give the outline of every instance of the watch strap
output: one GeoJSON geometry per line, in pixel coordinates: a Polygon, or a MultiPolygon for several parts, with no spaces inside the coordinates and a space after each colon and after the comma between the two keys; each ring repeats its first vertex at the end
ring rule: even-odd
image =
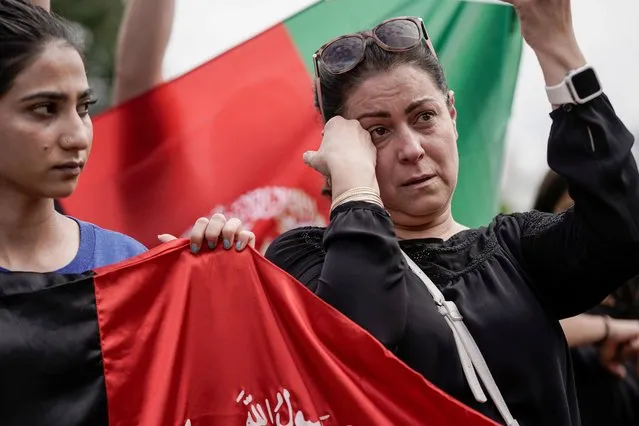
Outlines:
{"type": "Polygon", "coordinates": [[[555,105],[572,104],[576,103],[566,82],[566,77],[559,84],[552,86],[546,86],[546,92],[547,96],[551,104],[555,105]]]}

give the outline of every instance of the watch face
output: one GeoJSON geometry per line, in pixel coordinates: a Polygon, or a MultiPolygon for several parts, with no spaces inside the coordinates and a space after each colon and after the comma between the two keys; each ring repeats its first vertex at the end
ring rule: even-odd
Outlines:
{"type": "Polygon", "coordinates": [[[593,69],[588,68],[572,76],[571,80],[577,96],[578,98],[583,99],[596,93],[600,91],[601,87],[598,80],[596,75],[593,69]]]}

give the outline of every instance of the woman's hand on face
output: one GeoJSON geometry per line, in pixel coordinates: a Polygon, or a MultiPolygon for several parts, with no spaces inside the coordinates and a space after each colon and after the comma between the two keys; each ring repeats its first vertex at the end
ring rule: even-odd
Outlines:
{"type": "MultiPolygon", "coordinates": [[[[215,249],[219,245],[223,246],[226,251],[234,247],[237,251],[241,251],[248,246],[255,248],[255,233],[244,229],[240,220],[236,218],[227,219],[223,214],[214,214],[210,219],[202,217],[197,220],[190,233],[191,251],[197,254],[205,244],[211,249],[215,249]]],[[[159,240],[164,243],[176,239],[176,237],[166,234],[158,236],[159,240]]]]}
{"type": "Polygon", "coordinates": [[[360,124],[357,120],[349,120],[337,115],[327,122],[324,128],[322,142],[318,151],[307,151],[304,155],[305,163],[326,177],[330,178],[333,197],[351,188],[358,186],[368,186],[377,189],[378,185],[375,176],[375,169],[377,152],[370,135],[360,124]]]}

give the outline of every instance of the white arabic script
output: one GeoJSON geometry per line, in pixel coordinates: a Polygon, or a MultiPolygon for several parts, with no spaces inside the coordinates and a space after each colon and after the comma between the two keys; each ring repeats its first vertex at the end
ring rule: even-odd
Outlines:
{"type": "Polygon", "coordinates": [[[330,418],[329,414],[322,416],[316,421],[312,421],[307,419],[301,410],[294,412],[291,401],[291,397],[290,393],[286,388],[276,394],[276,405],[271,408],[271,402],[266,398],[263,405],[259,403],[253,403],[253,397],[242,390],[236,398],[236,403],[241,403],[245,406],[249,407],[249,411],[247,415],[246,426],[265,426],[269,425],[282,426],[322,426],[322,422],[330,418]],[[284,417],[288,419],[285,423],[282,423],[284,417]]]}

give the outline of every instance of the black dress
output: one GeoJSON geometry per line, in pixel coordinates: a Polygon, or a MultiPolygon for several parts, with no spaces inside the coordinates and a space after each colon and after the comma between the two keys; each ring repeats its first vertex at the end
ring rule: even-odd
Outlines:
{"type": "Polygon", "coordinates": [[[333,210],[328,228],[305,227],[287,232],[272,243],[265,256],[298,279],[323,299],[367,330],[408,365],[444,391],[497,421],[503,421],[491,401],[481,404],[475,401],[464,376],[452,334],[423,284],[409,269],[402,259],[400,247],[429,275],[447,299],[455,302],[482,352],[511,411],[522,426],[580,425],[569,351],[558,320],[587,310],[595,305],[624,281],[639,273],[639,178],[631,150],[634,138],[616,116],[607,98],[603,95],[586,104],[553,111],[548,156],[550,166],[570,181],[570,194],[575,201],[575,207],[561,216],[535,212],[498,216],[487,227],[464,231],[445,241],[438,239],[397,240],[391,220],[386,211],[370,203],[354,202],[344,204],[333,210]]]}

